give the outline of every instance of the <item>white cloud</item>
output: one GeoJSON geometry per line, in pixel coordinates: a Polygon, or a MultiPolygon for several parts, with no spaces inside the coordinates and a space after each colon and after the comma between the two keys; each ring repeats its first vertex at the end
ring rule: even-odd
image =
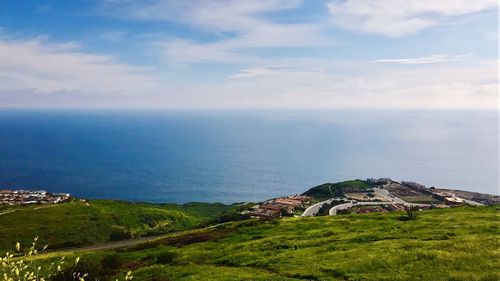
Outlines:
{"type": "Polygon", "coordinates": [[[411,58],[407,58],[385,59],[380,59],[373,61],[376,63],[383,63],[404,64],[431,64],[436,63],[451,62],[459,60],[469,55],[463,55],[441,54],[434,54],[436,55],[431,55],[423,57],[411,58]]]}
{"type": "Polygon", "coordinates": [[[414,33],[426,28],[446,23],[458,16],[462,16],[494,9],[498,6],[497,0],[420,0],[416,1],[400,0],[351,0],[347,1],[331,1],[328,5],[334,23],[342,27],[356,31],[372,33],[390,36],[402,36],[414,33]]]}
{"type": "Polygon", "coordinates": [[[238,73],[229,76],[230,79],[242,79],[258,77],[267,76],[278,76],[287,75],[315,73],[320,73],[324,71],[316,69],[310,70],[305,69],[299,70],[291,68],[276,67],[270,66],[264,66],[262,67],[258,67],[243,69],[238,73]]]}
{"type": "MultiPolygon", "coordinates": [[[[369,62],[327,61],[319,61],[315,64],[327,68],[330,64],[344,70],[326,69],[315,71],[296,71],[292,69],[262,67],[246,68],[231,76],[231,81],[223,84],[207,86],[197,89],[207,95],[213,95],[212,100],[222,101],[227,108],[244,105],[258,108],[445,108],[495,108],[497,99],[496,63],[492,61],[469,62],[449,68],[446,64],[434,65],[431,71],[427,68],[409,66],[403,69],[373,65],[369,62]]],[[[305,65],[304,69],[310,65],[305,65]]]]}
{"type": "MultiPolygon", "coordinates": [[[[186,38],[167,38],[160,34],[143,34],[142,42],[146,41],[165,62],[150,68],[137,67],[121,63],[112,57],[85,52],[74,42],[51,44],[46,37],[23,41],[14,41],[0,36],[0,105],[45,106],[199,108],[463,108],[496,108],[498,79],[496,62],[475,60],[465,55],[439,54],[417,57],[352,60],[334,59],[335,53],[324,53],[308,58],[308,51],[301,50],[298,56],[287,57],[278,50],[260,50],[264,48],[309,48],[323,52],[315,47],[334,46],[337,42],[326,32],[330,25],[323,22],[274,22],[268,14],[301,7],[301,1],[286,1],[282,0],[256,1],[157,1],[110,4],[115,11],[135,20],[173,21],[202,32],[203,36],[189,32],[186,38]],[[185,66],[196,63],[208,63],[200,67],[170,67],[179,64],[185,66]]],[[[377,0],[367,1],[352,0],[345,2],[332,2],[329,7],[337,24],[362,31],[394,36],[404,35],[426,27],[444,23],[457,16],[485,10],[491,1],[479,0],[473,3],[458,0],[454,3],[444,0],[437,3],[428,0],[416,1],[377,0]]],[[[100,36],[109,40],[121,40],[122,33],[107,33],[100,36]]]]}
{"type": "Polygon", "coordinates": [[[304,24],[290,24],[286,25],[270,24],[261,24],[261,28],[249,29],[242,33],[231,38],[225,38],[207,43],[201,43],[189,40],[181,39],[171,39],[158,41],[154,45],[159,47],[159,52],[164,55],[166,59],[177,62],[191,63],[206,62],[231,63],[239,63],[254,62],[258,60],[256,56],[248,54],[248,49],[265,48],[302,48],[328,46],[332,46],[336,44],[333,40],[322,35],[322,29],[316,25],[304,24]]]}
{"type": "Polygon", "coordinates": [[[323,58],[279,58],[244,68],[222,80],[207,82],[178,83],[171,79],[162,81],[150,69],[121,64],[111,57],[81,52],[75,43],[54,44],[39,39],[24,41],[0,40],[0,105],[5,106],[22,106],[139,107],[182,108],[395,108],[495,108],[497,104],[497,62],[465,60],[452,64],[433,64],[431,69],[409,63],[406,68],[394,67],[392,63],[382,64],[369,61],[351,61],[323,58]]]}
{"type": "Polygon", "coordinates": [[[379,64],[368,61],[349,61],[333,59],[290,59],[284,58],[252,67],[246,67],[223,80],[187,83],[161,82],[154,79],[149,70],[121,64],[109,57],[78,52],[71,48],[72,44],[62,45],[51,44],[38,41],[0,41],[0,102],[1,106],[89,107],[197,108],[244,108],[248,109],[265,108],[497,108],[497,61],[478,61],[466,60],[458,62],[451,67],[447,64],[434,64],[431,69],[411,64],[404,68],[396,67],[391,64],[379,64]]]}
{"type": "Polygon", "coordinates": [[[239,32],[260,26],[262,17],[259,16],[265,12],[284,10],[296,8],[301,4],[302,0],[268,0],[264,1],[242,0],[231,0],[221,1],[205,0],[195,1],[173,0],[155,0],[155,1],[132,3],[128,5],[121,3],[117,5],[110,5],[108,8],[117,13],[122,14],[135,19],[139,19],[165,21],[174,21],[188,24],[194,27],[206,30],[212,32],[227,32],[234,31],[239,32]]]}
{"type": "Polygon", "coordinates": [[[268,75],[271,75],[279,73],[278,71],[266,68],[251,68],[247,69],[242,69],[239,73],[231,75],[229,78],[232,79],[248,78],[253,77],[268,75]]]}
{"type": "Polygon", "coordinates": [[[153,44],[157,49],[160,55],[165,58],[168,62],[185,63],[199,63],[206,62],[229,63],[241,63],[247,60],[248,56],[241,55],[236,52],[224,42],[208,43],[197,43],[192,41],[181,39],[171,39],[173,40],[159,41],[153,44]]]}
{"type": "Polygon", "coordinates": [[[90,93],[112,93],[123,95],[145,91],[152,88],[156,80],[150,75],[149,70],[145,68],[135,67],[119,63],[113,58],[108,56],[91,54],[78,51],[78,45],[73,42],[58,44],[51,44],[39,38],[25,41],[0,40],[0,80],[0,90],[5,91],[31,90],[37,92],[79,91],[90,93]]]}
{"type": "Polygon", "coordinates": [[[254,61],[255,57],[246,54],[247,49],[264,48],[276,48],[332,46],[337,43],[332,37],[325,34],[327,26],[322,22],[294,23],[278,23],[271,20],[265,15],[266,13],[301,8],[302,0],[272,0],[264,1],[242,0],[218,1],[170,1],[158,0],[146,3],[133,3],[129,5],[111,5],[107,8],[116,13],[133,19],[178,22],[211,34],[215,37],[209,42],[199,42],[182,38],[169,38],[157,41],[154,45],[160,48],[159,53],[164,55],[167,59],[179,63],[217,62],[224,63],[239,63],[250,60],[254,61]]]}

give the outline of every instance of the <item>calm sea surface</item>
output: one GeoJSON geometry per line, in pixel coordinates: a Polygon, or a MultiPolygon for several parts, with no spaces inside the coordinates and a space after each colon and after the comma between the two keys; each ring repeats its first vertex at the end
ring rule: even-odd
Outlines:
{"type": "Polygon", "coordinates": [[[55,192],[69,192],[77,196],[92,198],[109,198],[156,202],[186,202],[190,201],[225,202],[256,201],[280,195],[299,193],[319,183],[371,177],[390,177],[397,180],[413,180],[429,186],[448,187],[498,194],[498,117],[496,112],[462,111],[433,112],[427,111],[354,111],[310,112],[256,112],[250,113],[218,112],[106,111],[25,111],[3,110],[0,114],[0,188],[44,189],[55,192]]]}

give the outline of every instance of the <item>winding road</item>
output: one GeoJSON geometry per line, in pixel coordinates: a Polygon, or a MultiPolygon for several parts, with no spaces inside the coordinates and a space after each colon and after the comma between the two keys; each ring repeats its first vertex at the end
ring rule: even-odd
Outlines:
{"type": "Polygon", "coordinates": [[[330,199],[320,202],[311,206],[307,208],[301,216],[305,217],[310,216],[315,216],[324,204],[329,204],[336,200],[344,200],[341,198],[330,198],[330,199]]]}
{"type": "Polygon", "coordinates": [[[375,188],[374,193],[386,199],[388,201],[365,201],[367,202],[352,201],[348,203],[341,204],[333,207],[329,211],[329,215],[333,216],[337,214],[337,211],[341,210],[345,210],[351,208],[355,206],[378,205],[389,205],[400,204],[409,207],[417,206],[422,207],[428,207],[432,205],[428,204],[409,203],[391,194],[385,189],[375,188]]]}

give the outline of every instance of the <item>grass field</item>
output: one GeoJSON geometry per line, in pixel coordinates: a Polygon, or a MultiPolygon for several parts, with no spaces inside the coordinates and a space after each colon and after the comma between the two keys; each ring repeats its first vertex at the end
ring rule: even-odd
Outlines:
{"type": "Polygon", "coordinates": [[[426,280],[500,280],[499,219],[500,206],[490,207],[463,207],[422,211],[416,220],[405,221],[400,219],[403,213],[382,213],[328,217],[290,218],[269,221],[253,220],[229,223],[209,229],[188,231],[170,236],[160,241],[139,246],[134,249],[91,253],[74,253],[82,256],[82,270],[89,268],[107,278],[133,269],[134,280],[426,280]]]}
{"type": "Polygon", "coordinates": [[[136,203],[106,200],[95,200],[88,203],[77,201],[64,204],[18,207],[12,212],[13,208],[0,210],[0,214],[5,211],[10,212],[0,215],[0,251],[10,249],[18,241],[25,243],[29,242],[37,235],[40,240],[40,244],[48,244],[50,249],[93,244],[109,241],[188,229],[213,220],[225,212],[229,212],[238,207],[223,204],[189,203],[184,205],[168,204],[156,204],[136,203]]]}

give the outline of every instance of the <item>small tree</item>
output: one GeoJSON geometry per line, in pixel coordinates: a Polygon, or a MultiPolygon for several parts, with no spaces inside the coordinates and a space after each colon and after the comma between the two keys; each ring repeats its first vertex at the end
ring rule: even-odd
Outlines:
{"type": "Polygon", "coordinates": [[[406,207],[405,211],[406,211],[408,221],[409,220],[416,220],[418,216],[418,214],[419,208],[416,206],[409,206],[411,207],[406,207]]]}

